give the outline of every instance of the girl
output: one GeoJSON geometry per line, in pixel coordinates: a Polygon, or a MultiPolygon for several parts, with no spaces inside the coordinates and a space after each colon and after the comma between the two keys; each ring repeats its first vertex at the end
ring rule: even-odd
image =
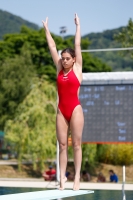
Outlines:
{"type": "Polygon", "coordinates": [[[82,108],[78,99],[79,89],[82,79],[82,58],[80,44],[81,39],[80,32],[80,22],[76,13],[75,15],[75,22],[76,28],[75,41],[75,45],[74,50],[70,48],[64,49],[61,53],[61,59],[59,56],[56,47],[56,45],[50,33],[48,26],[48,18],[44,21],[42,21],[44,28],[47,41],[52,58],[57,69],[57,83],[59,102],[57,110],[56,123],[56,127],[57,137],[59,144],[59,154],[60,176],[60,190],[64,189],[65,182],[67,181],[66,174],[67,159],[68,137],[68,133],[69,129],[71,130],[72,142],[73,149],[74,155],[74,160],[75,172],[73,190],[79,190],[80,184],[80,173],[82,158],[81,142],[82,138],[82,133],[84,121],[83,113],[82,108]]]}

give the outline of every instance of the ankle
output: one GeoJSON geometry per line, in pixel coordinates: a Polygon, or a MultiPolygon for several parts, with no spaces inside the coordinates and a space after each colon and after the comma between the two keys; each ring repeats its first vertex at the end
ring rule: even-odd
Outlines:
{"type": "Polygon", "coordinates": [[[62,176],[61,175],[60,180],[66,179],[66,176],[62,176]]]}
{"type": "Polygon", "coordinates": [[[79,179],[80,181],[80,175],[75,175],[75,178],[73,179],[79,179]]]}
{"type": "Polygon", "coordinates": [[[80,178],[80,174],[75,174],[74,178],[75,177],[76,178],[80,178]]]}

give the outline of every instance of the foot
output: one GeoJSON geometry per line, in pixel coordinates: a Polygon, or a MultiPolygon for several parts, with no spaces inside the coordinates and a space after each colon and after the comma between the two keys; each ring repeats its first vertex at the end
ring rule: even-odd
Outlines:
{"type": "Polygon", "coordinates": [[[65,177],[61,179],[60,180],[60,186],[59,190],[64,190],[65,188],[65,183],[67,180],[67,178],[65,177]]]}
{"type": "Polygon", "coordinates": [[[79,190],[80,186],[80,178],[79,177],[77,178],[75,177],[74,181],[73,190],[79,190]]]}

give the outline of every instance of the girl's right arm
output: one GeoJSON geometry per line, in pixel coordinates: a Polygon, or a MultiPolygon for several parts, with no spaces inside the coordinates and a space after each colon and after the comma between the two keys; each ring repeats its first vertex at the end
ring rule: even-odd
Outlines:
{"type": "Polygon", "coordinates": [[[82,70],[82,61],[81,46],[81,39],[80,26],[80,22],[79,18],[77,14],[75,14],[75,22],[76,26],[75,41],[75,50],[76,58],[76,62],[80,67],[82,70]]]}
{"type": "Polygon", "coordinates": [[[49,49],[54,63],[56,66],[58,73],[62,68],[61,61],[56,48],[56,45],[52,37],[48,27],[48,16],[45,21],[42,21],[43,24],[46,37],[49,49]]]}

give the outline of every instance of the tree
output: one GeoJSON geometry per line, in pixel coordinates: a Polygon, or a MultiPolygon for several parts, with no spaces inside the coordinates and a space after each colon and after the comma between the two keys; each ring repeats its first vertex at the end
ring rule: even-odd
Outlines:
{"type": "Polygon", "coordinates": [[[38,80],[38,77],[32,86],[31,91],[24,100],[18,107],[15,116],[14,120],[8,120],[5,127],[5,133],[6,133],[5,137],[6,141],[11,143],[18,155],[18,159],[19,169],[21,168],[22,159],[31,159],[33,163],[33,169],[36,170],[37,168],[37,164],[39,165],[39,169],[42,170],[44,167],[44,162],[46,159],[55,157],[56,145],[55,123],[56,105],[56,91],[54,86],[49,84],[44,78],[38,80]]]}
{"type": "Polygon", "coordinates": [[[14,115],[16,109],[19,103],[21,103],[31,89],[32,81],[32,79],[35,75],[35,69],[31,59],[30,54],[26,47],[24,46],[21,50],[20,55],[13,56],[15,57],[13,58],[7,58],[0,66],[0,129],[3,130],[5,122],[8,119],[12,119],[14,115]]]}
{"type": "MultiPolygon", "coordinates": [[[[132,19],[129,19],[128,24],[127,26],[122,29],[122,31],[117,34],[114,35],[115,40],[121,43],[123,47],[132,47],[133,45],[133,23],[132,19]]],[[[123,52],[130,55],[133,57],[133,52],[128,50],[123,52]]]]}
{"type": "Polygon", "coordinates": [[[91,72],[107,72],[112,71],[111,68],[112,67],[110,67],[105,63],[104,63],[99,59],[95,57],[93,57],[88,53],[83,53],[83,71],[84,73],[91,72]]]}

